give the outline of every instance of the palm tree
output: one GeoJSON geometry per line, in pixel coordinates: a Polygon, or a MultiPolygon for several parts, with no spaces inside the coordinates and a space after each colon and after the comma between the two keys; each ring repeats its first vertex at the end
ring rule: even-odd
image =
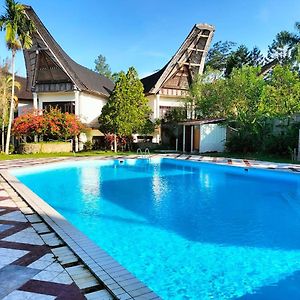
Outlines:
{"type": "Polygon", "coordinates": [[[27,49],[31,47],[32,43],[31,35],[34,31],[34,25],[30,19],[26,15],[24,6],[14,0],[5,0],[5,13],[0,16],[0,30],[5,30],[6,32],[5,40],[8,48],[11,52],[11,62],[12,86],[10,107],[9,114],[9,118],[6,141],[5,149],[5,153],[9,155],[9,148],[11,133],[11,127],[13,118],[14,106],[15,71],[14,69],[16,52],[21,49],[27,49]]]}
{"type": "MultiPolygon", "coordinates": [[[[1,104],[0,108],[1,122],[1,136],[2,134],[1,141],[2,141],[1,150],[3,153],[5,150],[5,127],[8,121],[7,119],[8,115],[8,108],[11,100],[12,82],[12,76],[9,74],[8,69],[8,65],[7,63],[2,67],[0,67],[0,94],[1,104]]],[[[20,86],[21,87],[19,82],[15,81],[14,84],[15,88],[20,89],[20,86]]],[[[18,100],[16,96],[14,96],[14,106],[16,106],[18,100]]]]}

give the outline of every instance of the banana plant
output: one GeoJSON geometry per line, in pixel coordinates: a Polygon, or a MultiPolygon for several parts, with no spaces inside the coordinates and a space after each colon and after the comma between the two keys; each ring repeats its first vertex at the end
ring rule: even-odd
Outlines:
{"type": "MultiPolygon", "coordinates": [[[[10,105],[13,80],[12,76],[7,72],[7,68],[3,67],[0,71],[0,91],[1,105],[0,109],[1,117],[1,135],[2,133],[1,142],[2,140],[1,151],[4,152],[5,150],[5,128],[9,120],[8,119],[8,109],[10,105]]],[[[14,81],[14,88],[16,89],[20,89],[21,87],[20,83],[16,81],[14,81]]],[[[14,107],[16,107],[18,102],[18,98],[15,94],[13,98],[14,103],[14,107]]]]}

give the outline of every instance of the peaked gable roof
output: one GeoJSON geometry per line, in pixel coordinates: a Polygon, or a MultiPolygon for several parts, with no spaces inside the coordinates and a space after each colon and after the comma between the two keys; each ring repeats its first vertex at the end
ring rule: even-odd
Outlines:
{"type": "MultiPolygon", "coordinates": [[[[18,100],[32,100],[33,98],[32,92],[31,92],[26,89],[27,85],[27,78],[15,74],[15,80],[20,86],[15,88],[15,95],[17,96],[18,100]]],[[[11,76],[11,74],[7,69],[3,68],[0,67],[0,68],[4,75],[11,76]]]]}
{"type": "Polygon", "coordinates": [[[176,53],[171,59],[162,69],[155,73],[142,79],[141,80],[144,86],[144,90],[146,94],[154,94],[158,92],[165,82],[169,79],[179,70],[185,65],[189,67],[190,74],[192,78],[197,74],[202,74],[203,72],[205,60],[215,29],[212,25],[204,24],[196,24],[191,31],[176,53]]]}
{"type": "Polygon", "coordinates": [[[27,83],[27,78],[16,75],[15,74],[15,79],[20,85],[20,89],[16,89],[16,96],[17,96],[19,100],[25,100],[32,101],[33,97],[32,92],[31,92],[26,89],[27,83]]]}
{"type": "MultiPolygon", "coordinates": [[[[39,55],[43,52],[53,61],[57,68],[57,72],[59,71],[60,76],[65,75],[69,82],[73,83],[74,88],[91,93],[103,95],[108,97],[113,89],[115,84],[109,79],[77,63],[69,57],[66,53],[55,40],[46,28],[33,9],[29,6],[25,6],[25,12],[28,18],[33,21],[36,31],[32,36],[33,44],[30,50],[24,50],[24,54],[26,66],[28,81],[27,89],[34,89],[36,84],[37,74],[36,74],[39,62],[39,55]]],[[[55,75],[54,69],[52,71],[55,75]]],[[[51,72],[51,68],[49,68],[50,72],[51,72]]]]}

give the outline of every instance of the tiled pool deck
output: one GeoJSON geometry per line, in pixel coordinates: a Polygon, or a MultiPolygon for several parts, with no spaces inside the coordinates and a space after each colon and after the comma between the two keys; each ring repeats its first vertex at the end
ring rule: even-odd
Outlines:
{"type": "MultiPolygon", "coordinates": [[[[90,158],[65,158],[4,161],[0,162],[0,293],[0,299],[75,299],[97,299],[101,300],[116,299],[143,299],[148,300],[160,299],[157,295],[119,264],[109,255],[73,226],[50,206],[12,176],[8,171],[11,168],[30,166],[61,161],[101,159],[113,159],[110,157],[94,157],[90,158]]],[[[185,155],[170,154],[154,156],[168,157],[182,160],[199,161],[248,168],[254,167],[267,169],[284,170],[290,172],[300,172],[300,165],[285,164],[222,158],[215,158],[196,155],[185,155]]],[[[127,158],[136,158],[134,155],[127,158]]]]}
{"type": "Polygon", "coordinates": [[[67,247],[64,241],[59,238],[50,227],[45,224],[42,220],[12,188],[1,176],[0,178],[0,299],[12,300],[15,299],[77,299],[114,299],[109,293],[90,271],[87,270],[76,254],[67,247]]]}

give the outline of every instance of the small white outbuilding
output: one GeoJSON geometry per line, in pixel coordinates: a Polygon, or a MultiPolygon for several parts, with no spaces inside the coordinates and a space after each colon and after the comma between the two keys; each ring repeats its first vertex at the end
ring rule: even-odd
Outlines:
{"type": "Polygon", "coordinates": [[[203,120],[193,120],[180,123],[179,125],[183,126],[182,143],[182,152],[197,152],[201,153],[210,152],[223,152],[225,149],[226,138],[227,128],[224,124],[224,119],[207,119],[203,120]]]}

